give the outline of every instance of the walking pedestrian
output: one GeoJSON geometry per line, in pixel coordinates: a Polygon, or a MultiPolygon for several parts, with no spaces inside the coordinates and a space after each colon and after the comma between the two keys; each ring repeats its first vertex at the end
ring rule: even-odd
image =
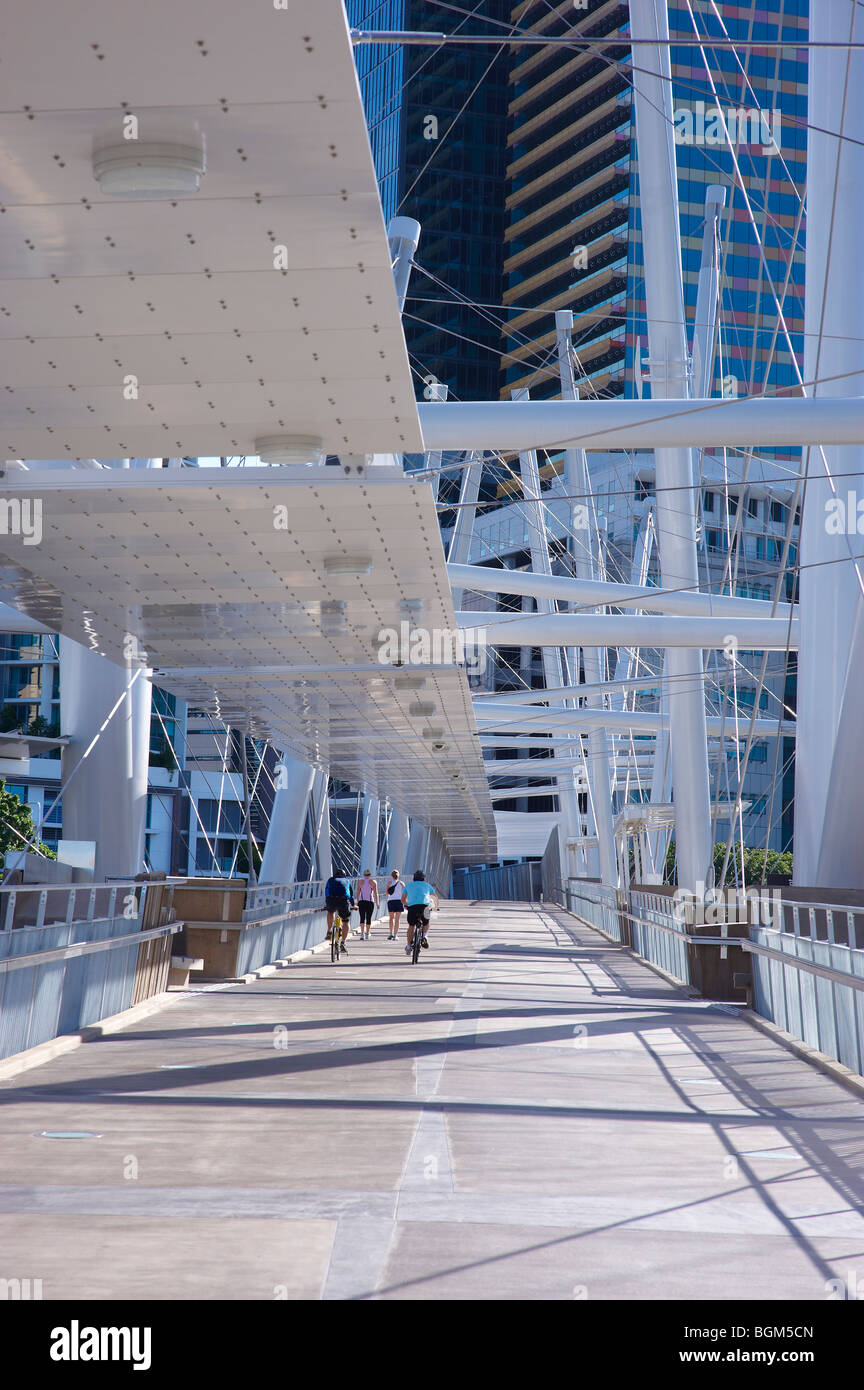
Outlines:
{"type": "Polygon", "coordinates": [[[400,915],[403,910],[403,902],[402,898],[405,888],[405,883],[399,878],[399,869],[393,869],[386,885],[385,892],[389,917],[389,933],[388,940],[396,940],[398,933],[400,915]]]}
{"type": "Polygon", "coordinates": [[[371,876],[371,870],[366,869],[357,883],[355,895],[360,917],[360,940],[369,940],[373,905],[377,909],[379,905],[379,894],[376,880],[371,876]]]}

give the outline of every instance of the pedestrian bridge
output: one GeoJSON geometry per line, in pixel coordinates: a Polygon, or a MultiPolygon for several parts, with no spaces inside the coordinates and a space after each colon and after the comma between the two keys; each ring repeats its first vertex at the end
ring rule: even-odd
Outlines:
{"type": "Polygon", "coordinates": [[[860,1142],[864,1097],[813,1066],[729,1005],[698,997],[558,905],[450,901],[433,918],[430,949],[415,968],[379,921],[368,944],[353,936],[339,965],[319,946],[237,982],[187,987],[148,1000],[78,1045],[49,1043],[44,1051],[0,1063],[3,1164],[0,1212],[7,1266],[41,1272],[44,1298],[127,1299],[688,1299],[821,1300],[834,1280],[847,1281],[864,1238],[864,1184],[860,1142]]]}

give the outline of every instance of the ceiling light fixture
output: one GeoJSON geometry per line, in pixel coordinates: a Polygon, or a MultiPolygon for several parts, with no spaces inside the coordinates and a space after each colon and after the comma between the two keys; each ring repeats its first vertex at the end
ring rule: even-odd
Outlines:
{"type": "Polygon", "coordinates": [[[433,701],[415,701],[409,704],[408,711],[409,715],[413,717],[430,717],[437,711],[437,704],[433,701]]]}
{"type": "Polygon", "coordinates": [[[282,466],[310,464],[315,465],[323,464],[326,454],[322,439],[317,436],[293,435],[277,435],[255,438],[253,446],[254,452],[263,463],[282,466]]]}
{"type": "Polygon", "coordinates": [[[327,574],[358,577],[371,572],[373,565],[372,557],[366,556],[340,555],[325,556],[323,562],[324,569],[327,574]]]}
{"type": "Polygon", "coordinates": [[[412,691],[425,689],[426,684],[426,680],[423,676],[405,675],[397,675],[394,680],[394,688],[398,691],[412,691]]]}
{"type": "Polygon", "coordinates": [[[149,200],[168,199],[194,195],[199,191],[200,180],[206,169],[204,146],[163,142],[126,141],[96,149],[93,155],[93,173],[102,193],[110,197],[149,200]]]}
{"type": "Polygon", "coordinates": [[[326,600],[321,602],[320,608],[322,632],[330,634],[342,633],[346,630],[345,603],[341,601],[326,600]]]}

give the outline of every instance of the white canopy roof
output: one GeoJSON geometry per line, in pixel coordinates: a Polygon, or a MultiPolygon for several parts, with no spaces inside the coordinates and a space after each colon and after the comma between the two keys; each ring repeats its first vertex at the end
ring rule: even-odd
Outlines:
{"type": "Polygon", "coordinates": [[[428,483],[413,483],[399,468],[373,467],[362,481],[345,478],[339,468],[41,470],[12,474],[2,489],[4,499],[27,498],[41,506],[41,541],[32,545],[26,535],[6,535],[0,564],[0,597],[37,620],[121,664],[138,643],[136,665],[155,668],[158,683],[227,724],[270,739],[282,750],[322,767],[440,829],[455,862],[478,862],[496,858],[494,821],[466,672],[447,658],[445,642],[416,667],[381,664],[395,658],[378,637],[387,628],[398,634],[402,622],[431,633],[455,632],[455,621],[433,496],[428,483]],[[348,556],[355,572],[334,574],[348,556]]]}
{"type": "Polygon", "coordinates": [[[93,0],[82,6],[29,0],[0,19],[4,110],[0,117],[0,380],[0,458],[75,458],[255,455],[255,438],[285,434],[320,437],[330,453],[421,450],[422,444],[364,115],[341,0],[291,0],[286,9],[221,0],[151,0],[139,5],[93,0]],[[133,150],[154,141],[206,148],[206,167],[199,193],[167,202],[103,195],[93,173],[93,149],[109,143],[133,150]],[[137,140],[125,140],[130,115],[137,120],[137,140]],[[284,247],[285,269],[273,265],[277,247],[284,247]]]}

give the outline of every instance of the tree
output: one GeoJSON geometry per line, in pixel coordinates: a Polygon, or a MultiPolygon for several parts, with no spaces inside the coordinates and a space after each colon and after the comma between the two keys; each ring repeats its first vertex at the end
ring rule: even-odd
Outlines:
{"type": "MultiPolygon", "coordinates": [[[[743,869],[744,887],[758,887],[769,876],[781,876],[791,880],[793,864],[793,856],[791,852],[782,853],[745,847],[743,855],[743,869]]],[[[732,887],[741,883],[741,845],[736,841],[731,846],[724,884],[719,883],[727,846],[725,842],[716,843],[713,850],[713,860],[716,887],[732,887]]],[[[670,884],[675,883],[675,841],[671,840],[664,867],[664,882],[670,884]]]]}
{"type": "Polygon", "coordinates": [[[9,851],[22,850],[29,845],[31,852],[40,852],[52,859],[56,859],[56,853],[34,837],[35,828],[30,807],[25,804],[15,795],[7,790],[4,778],[0,780],[0,852],[4,857],[9,851]]]}
{"type": "Polygon", "coordinates": [[[165,735],[159,732],[151,739],[149,762],[150,767],[160,767],[173,772],[179,765],[173,749],[165,735]]]}
{"type": "Polygon", "coordinates": [[[10,732],[17,731],[20,723],[19,715],[17,707],[8,703],[0,711],[0,732],[10,732]]]}
{"type": "MultiPolygon", "coordinates": [[[[775,851],[745,847],[743,853],[743,878],[745,887],[758,886],[769,876],[781,876],[791,880],[793,861],[791,852],[782,853],[775,851]]],[[[742,862],[740,845],[736,842],[731,848],[724,886],[733,886],[741,882],[741,866],[742,862]]],[[[718,882],[726,850],[725,843],[717,843],[714,848],[714,860],[715,872],[718,882]]]]}
{"type": "MultiPolygon", "coordinates": [[[[241,841],[238,848],[236,867],[236,871],[238,875],[248,875],[248,850],[245,841],[241,841]]],[[[262,855],[257,844],[253,844],[253,854],[256,876],[260,873],[262,862],[262,855]]]]}

